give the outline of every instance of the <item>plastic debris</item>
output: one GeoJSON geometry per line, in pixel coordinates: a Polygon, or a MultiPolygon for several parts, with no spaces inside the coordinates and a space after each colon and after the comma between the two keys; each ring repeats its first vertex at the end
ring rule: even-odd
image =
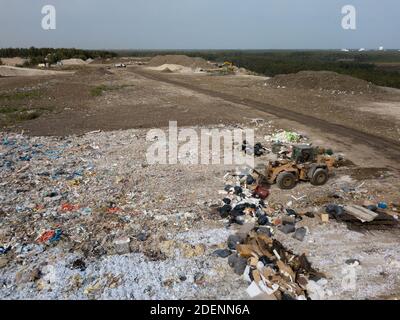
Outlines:
{"type": "Polygon", "coordinates": [[[6,254],[11,250],[11,246],[0,246],[0,255],[5,254],[6,254]]]}
{"type": "Polygon", "coordinates": [[[300,142],[301,138],[301,135],[295,132],[288,131],[284,131],[276,134],[272,136],[272,141],[279,143],[295,143],[300,142]]]}
{"type": "Polygon", "coordinates": [[[62,231],[61,229],[56,229],[54,230],[49,230],[45,231],[38,237],[36,241],[39,243],[52,243],[60,240],[61,239],[62,231]]]}
{"type": "Polygon", "coordinates": [[[230,256],[232,252],[230,250],[226,249],[218,249],[213,252],[213,255],[215,255],[222,258],[226,258],[230,256]]]}
{"type": "Polygon", "coordinates": [[[379,202],[378,204],[378,208],[381,209],[387,209],[388,207],[387,203],[383,202],[379,202]]]}

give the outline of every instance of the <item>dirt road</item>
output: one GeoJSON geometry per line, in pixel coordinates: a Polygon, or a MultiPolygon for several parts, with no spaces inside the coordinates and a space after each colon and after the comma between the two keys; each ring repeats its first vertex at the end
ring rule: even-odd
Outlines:
{"type": "Polygon", "coordinates": [[[189,82],[182,82],[163,75],[159,73],[148,71],[142,68],[132,68],[131,71],[148,79],[178,86],[206,95],[216,98],[222,99],[228,102],[244,105],[253,109],[268,113],[280,118],[283,118],[323,131],[327,133],[349,138],[355,143],[365,145],[376,150],[382,155],[392,160],[397,161],[400,157],[400,143],[391,139],[381,137],[346,126],[330,122],[326,119],[321,119],[311,115],[307,115],[287,109],[269,104],[246,98],[240,98],[236,96],[199,87],[189,82]]]}

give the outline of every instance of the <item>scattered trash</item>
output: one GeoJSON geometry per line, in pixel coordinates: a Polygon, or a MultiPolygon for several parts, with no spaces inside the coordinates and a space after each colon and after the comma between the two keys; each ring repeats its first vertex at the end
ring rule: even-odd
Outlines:
{"type": "Polygon", "coordinates": [[[219,211],[219,212],[222,218],[227,218],[230,214],[232,210],[232,206],[228,204],[226,204],[217,210],[219,211]]]}
{"type": "Polygon", "coordinates": [[[253,194],[254,196],[259,198],[263,200],[264,200],[268,197],[270,193],[269,189],[268,189],[265,187],[259,185],[254,189],[253,194]]]}
{"type": "Polygon", "coordinates": [[[226,258],[230,256],[232,252],[230,250],[226,249],[218,249],[213,252],[213,255],[215,255],[222,258],[226,258]]]}
{"type": "Polygon", "coordinates": [[[242,151],[247,154],[253,155],[257,157],[261,157],[262,156],[268,151],[261,143],[257,143],[253,146],[250,146],[246,140],[244,140],[242,146],[242,151]]]}
{"type": "Polygon", "coordinates": [[[8,247],[2,246],[0,246],[0,255],[5,254],[6,254],[11,250],[11,246],[6,246],[8,247]]]}
{"type": "Polygon", "coordinates": [[[388,207],[387,203],[383,202],[379,202],[378,204],[378,208],[381,209],[387,209],[388,207]]]}
{"type": "Polygon", "coordinates": [[[0,255],[0,269],[4,268],[5,267],[6,267],[9,262],[9,261],[10,260],[5,257],[1,257],[0,255]]]}
{"type": "Polygon", "coordinates": [[[244,239],[238,235],[231,235],[228,237],[227,244],[228,248],[232,250],[236,250],[236,246],[239,244],[243,243],[244,239]]]}
{"type": "Polygon", "coordinates": [[[356,266],[361,265],[360,261],[356,259],[349,259],[344,262],[349,265],[354,265],[356,266]]]}
{"type": "Polygon", "coordinates": [[[307,229],[303,227],[296,229],[295,234],[294,232],[293,238],[294,238],[300,241],[303,241],[307,233],[307,229]]]}
{"type": "Polygon", "coordinates": [[[325,214],[323,212],[320,216],[322,222],[326,223],[329,222],[329,214],[325,214]]]}
{"type": "Polygon", "coordinates": [[[241,275],[243,274],[247,266],[247,259],[239,256],[235,253],[233,254],[231,254],[228,258],[228,263],[233,269],[236,274],[241,275]]]}
{"type": "Polygon", "coordinates": [[[296,229],[294,224],[285,224],[281,226],[278,229],[282,232],[286,234],[292,233],[295,232],[296,229]]]}
{"type": "Polygon", "coordinates": [[[71,267],[73,268],[71,269],[79,269],[80,271],[84,271],[86,270],[86,266],[85,262],[81,259],[78,259],[74,260],[71,267]]]}
{"type": "Polygon", "coordinates": [[[283,132],[276,133],[276,134],[272,136],[272,141],[279,143],[295,143],[300,142],[300,141],[302,137],[301,135],[295,132],[287,131],[281,131],[283,132]]]}
{"type": "Polygon", "coordinates": [[[142,232],[136,237],[139,241],[143,241],[142,242],[147,240],[149,236],[147,233],[143,232],[142,232]]]}
{"type": "Polygon", "coordinates": [[[63,205],[62,203],[61,210],[64,212],[71,212],[79,209],[79,206],[73,205],[68,203],[64,203],[63,205]]]}
{"type": "Polygon", "coordinates": [[[262,226],[269,224],[270,224],[269,218],[265,215],[260,215],[260,217],[258,219],[258,224],[262,226]]]}
{"type": "Polygon", "coordinates": [[[327,290],[323,287],[325,287],[327,283],[326,279],[321,279],[317,281],[309,280],[306,287],[307,292],[311,300],[324,300],[328,298],[328,297],[332,295],[332,292],[329,290],[327,290]]]}
{"type": "Polygon", "coordinates": [[[123,237],[114,241],[115,249],[118,254],[126,254],[130,252],[130,243],[131,241],[129,237],[123,237]]]}
{"type": "Polygon", "coordinates": [[[330,204],[326,206],[326,211],[327,213],[332,215],[336,217],[341,217],[339,216],[343,215],[344,211],[343,207],[338,205],[332,204],[330,204]]]}

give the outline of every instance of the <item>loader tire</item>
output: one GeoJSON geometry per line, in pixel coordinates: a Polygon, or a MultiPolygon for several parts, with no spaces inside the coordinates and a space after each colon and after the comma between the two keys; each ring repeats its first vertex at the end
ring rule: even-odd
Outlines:
{"type": "Polygon", "coordinates": [[[320,168],[318,169],[316,169],[310,181],[312,185],[319,186],[323,185],[328,181],[329,177],[328,171],[326,169],[320,168]]]}
{"type": "Polygon", "coordinates": [[[296,185],[296,178],[294,174],[290,172],[283,172],[279,174],[277,178],[277,183],[280,189],[286,190],[293,189],[296,185]]]}

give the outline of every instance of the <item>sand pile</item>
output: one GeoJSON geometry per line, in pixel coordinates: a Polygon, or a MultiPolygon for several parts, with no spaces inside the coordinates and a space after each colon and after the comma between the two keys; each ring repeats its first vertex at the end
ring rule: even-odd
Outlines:
{"type": "Polygon", "coordinates": [[[77,59],[73,58],[75,59],[66,59],[61,61],[63,65],[67,66],[70,65],[84,65],[88,63],[81,59],[77,59]]]}
{"type": "Polygon", "coordinates": [[[56,71],[46,70],[42,70],[26,68],[22,68],[7,66],[0,66],[0,76],[4,77],[25,76],[38,76],[53,75],[72,74],[73,72],[56,71]]]}
{"type": "Polygon", "coordinates": [[[156,67],[149,67],[149,69],[166,73],[185,73],[190,74],[188,73],[193,73],[200,70],[200,68],[198,68],[195,70],[189,67],[181,66],[183,65],[169,64],[163,64],[163,65],[156,67]]]}
{"type": "Polygon", "coordinates": [[[278,75],[270,79],[267,83],[271,86],[278,87],[283,87],[303,89],[326,90],[334,90],[343,92],[368,93],[377,92],[380,88],[364,80],[345,75],[339,74],[335,72],[325,71],[302,71],[295,74],[278,75]]]}
{"type": "Polygon", "coordinates": [[[157,56],[151,59],[147,66],[152,67],[157,67],[165,65],[177,65],[193,69],[193,70],[200,69],[208,69],[213,67],[206,61],[202,58],[195,58],[189,57],[185,55],[166,55],[162,56],[157,56]]]}

